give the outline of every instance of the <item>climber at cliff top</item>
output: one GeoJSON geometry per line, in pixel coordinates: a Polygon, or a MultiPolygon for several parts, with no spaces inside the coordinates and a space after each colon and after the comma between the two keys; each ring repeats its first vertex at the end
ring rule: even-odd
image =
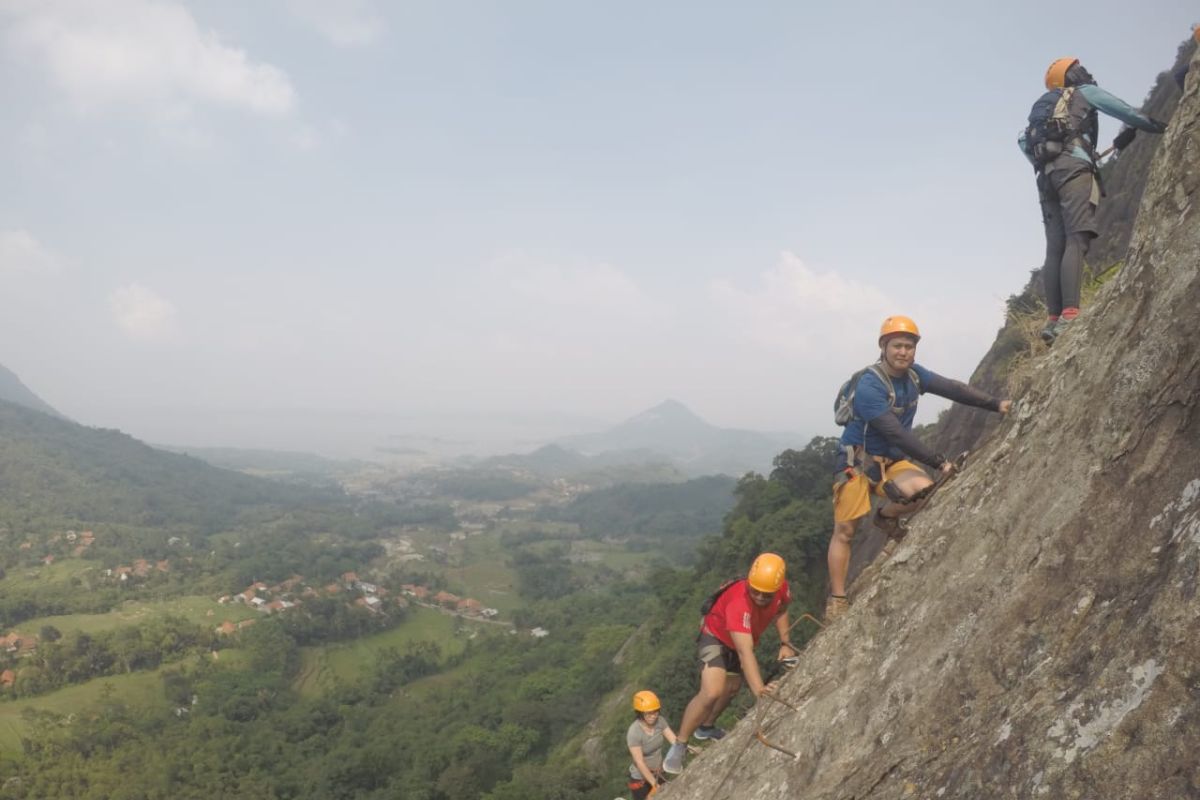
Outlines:
{"type": "Polygon", "coordinates": [[[663,763],[664,772],[675,774],[681,772],[689,736],[694,734],[697,739],[721,739],[726,733],[714,724],[741,687],[742,677],[757,697],[769,690],[763,679],[753,648],[773,619],[780,639],[778,659],[795,656],[797,651],[790,641],[787,608],[790,598],[784,559],[773,553],[763,553],[755,559],[746,577],[723,586],[711,600],[702,621],[697,643],[700,672],[700,689],[684,710],[676,742],[671,746],[663,763]]]}
{"type": "MultiPolygon", "coordinates": [[[[1172,74],[1175,81],[1181,91],[1186,90],[1186,78],[1190,70],[1190,60],[1185,60],[1172,74]]],[[[1200,24],[1193,26],[1192,31],[1193,39],[1200,45],[1200,24]]]]}
{"type": "Polygon", "coordinates": [[[834,485],[834,530],[827,553],[831,594],[826,606],[826,621],[837,618],[848,609],[845,587],[851,553],[851,542],[860,519],[871,511],[871,491],[888,501],[876,512],[874,523],[897,542],[905,533],[901,519],[919,511],[923,501],[909,500],[933,483],[926,473],[908,458],[941,470],[947,475],[956,468],[947,457],[926,446],[911,431],[920,395],[927,392],[964,404],[1007,414],[1011,406],[1011,400],[999,400],[978,389],[941,376],[914,362],[920,335],[916,323],[906,316],[890,316],[882,322],[878,342],[881,352],[879,361],[856,373],[843,387],[838,400],[838,423],[846,425],[841,437],[842,453],[834,485]]]}
{"type": "Polygon", "coordinates": [[[1034,103],[1027,125],[1017,142],[1035,169],[1046,242],[1046,254],[1042,274],[1049,317],[1040,337],[1051,345],[1078,316],[1084,259],[1092,239],[1098,235],[1095,218],[1102,191],[1098,176],[1098,110],[1127,124],[1112,142],[1118,152],[1129,146],[1138,130],[1161,135],[1167,125],[1139,112],[1125,102],[1097,86],[1094,78],[1073,56],[1054,60],[1045,75],[1046,92],[1034,103]]]}

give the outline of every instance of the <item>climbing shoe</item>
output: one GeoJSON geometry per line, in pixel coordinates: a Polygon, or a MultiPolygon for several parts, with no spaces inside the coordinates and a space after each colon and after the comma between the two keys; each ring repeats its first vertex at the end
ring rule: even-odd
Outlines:
{"type": "Polygon", "coordinates": [[[678,774],[682,772],[683,766],[683,760],[687,747],[685,743],[676,740],[676,743],[671,745],[663,761],[662,766],[664,772],[671,774],[678,774]]]}
{"type": "Polygon", "coordinates": [[[700,725],[693,733],[693,737],[698,740],[720,740],[727,734],[722,728],[714,726],[708,726],[700,725]]]}
{"type": "Polygon", "coordinates": [[[824,617],[827,624],[833,621],[844,614],[848,610],[849,602],[847,597],[830,595],[826,604],[824,617]]]}

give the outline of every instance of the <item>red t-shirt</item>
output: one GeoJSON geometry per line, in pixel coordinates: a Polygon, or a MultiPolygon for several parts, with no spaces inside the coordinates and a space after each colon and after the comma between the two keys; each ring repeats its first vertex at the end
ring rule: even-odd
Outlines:
{"type": "Polygon", "coordinates": [[[785,610],[790,600],[788,585],[785,581],[767,606],[761,607],[754,603],[749,594],[748,580],[742,578],[724,591],[716,601],[704,619],[704,625],[718,640],[731,649],[735,649],[730,633],[749,633],[756,645],[764,630],[777,615],[785,610]]]}

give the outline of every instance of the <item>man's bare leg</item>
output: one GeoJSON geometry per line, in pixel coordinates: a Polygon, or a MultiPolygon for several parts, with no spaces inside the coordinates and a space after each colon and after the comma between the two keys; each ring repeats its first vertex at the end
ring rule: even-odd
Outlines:
{"type": "Polygon", "coordinates": [[[830,581],[831,594],[836,597],[844,597],[846,593],[845,586],[851,555],[851,543],[857,527],[858,519],[841,522],[835,522],[827,554],[827,562],[830,581]]]}
{"type": "Polygon", "coordinates": [[[725,696],[726,692],[727,673],[723,667],[705,666],[701,672],[701,682],[700,689],[686,707],[677,734],[678,741],[686,742],[696,728],[703,724],[708,724],[709,717],[716,718],[712,713],[713,709],[724,700],[722,711],[729,701],[725,696]]]}

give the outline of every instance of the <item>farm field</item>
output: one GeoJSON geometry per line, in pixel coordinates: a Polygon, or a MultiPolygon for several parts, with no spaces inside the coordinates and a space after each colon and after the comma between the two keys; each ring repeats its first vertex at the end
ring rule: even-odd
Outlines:
{"type": "MultiPolygon", "coordinates": [[[[326,646],[301,649],[301,671],[293,685],[304,696],[317,696],[336,681],[354,681],[368,673],[378,653],[388,648],[400,649],[412,642],[429,641],[437,643],[445,656],[457,654],[465,647],[465,638],[454,633],[456,617],[428,608],[414,607],[405,621],[394,629],[349,642],[326,646]]],[[[464,620],[463,624],[468,626],[485,624],[464,620]]]]}
{"type": "Polygon", "coordinates": [[[46,710],[65,715],[78,712],[102,698],[106,686],[112,687],[112,699],[122,701],[132,706],[166,706],[167,700],[162,690],[161,669],[157,670],[96,678],[85,683],[67,687],[45,695],[0,704],[0,757],[7,758],[21,757],[21,736],[28,726],[22,718],[22,712],[29,708],[46,710]]]}
{"type": "Polygon", "coordinates": [[[226,619],[236,622],[260,616],[258,612],[240,604],[220,604],[210,597],[199,595],[193,595],[161,600],[151,601],[129,600],[112,611],[100,614],[76,614],[40,617],[26,621],[17,626],[20,630],[36,633],[44,626],[51,625],[64,634],[75,632],[93,634],[107,631],[166,615],[181,617],[197,624],[211,624],[214,628],[226,619]]]}

